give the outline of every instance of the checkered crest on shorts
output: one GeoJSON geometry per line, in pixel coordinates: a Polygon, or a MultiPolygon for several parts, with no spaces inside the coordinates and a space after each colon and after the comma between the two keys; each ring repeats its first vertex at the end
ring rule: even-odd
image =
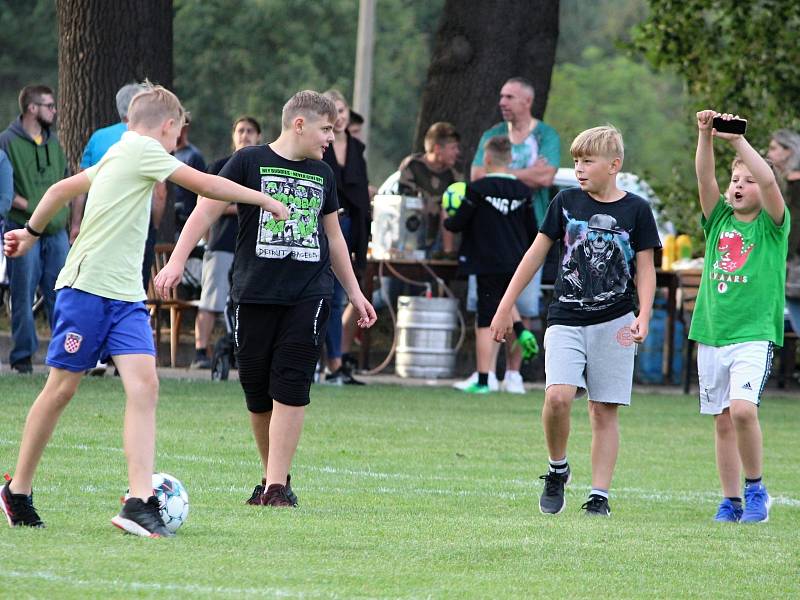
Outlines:
{"type": "Polygon", "coordinates": [[[73,332],[68,332],[64,344],[64,348],[66,352],[71,353],[75,353],[79,350],[82,340],[83,339],[81,335],[73,332]]]}

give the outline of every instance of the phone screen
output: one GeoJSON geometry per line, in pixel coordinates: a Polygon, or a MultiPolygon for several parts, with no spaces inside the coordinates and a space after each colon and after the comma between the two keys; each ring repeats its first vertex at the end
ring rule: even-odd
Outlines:
{"type": "Polygon", "coordinates": [[[743,135],[746,131],[747,121],[743,119],[737,119],[725,120],[720,117],[713,117],[713,128],[719,132],[743,135]]]}

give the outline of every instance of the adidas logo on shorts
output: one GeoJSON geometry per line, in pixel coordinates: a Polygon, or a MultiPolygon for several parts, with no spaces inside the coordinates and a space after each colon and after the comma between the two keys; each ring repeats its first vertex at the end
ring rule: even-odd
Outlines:
{"type": "Polygon", "coordinates": [[[746,382],[742,387],[742,389],[752,391],[752,388],[750,382],[746,382]]]}

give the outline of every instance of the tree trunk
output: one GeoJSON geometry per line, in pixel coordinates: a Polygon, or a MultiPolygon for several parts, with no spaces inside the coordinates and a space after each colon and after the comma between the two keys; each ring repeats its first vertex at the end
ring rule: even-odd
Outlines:
{"type": "MultiPolygon", "coordinates": [[[[77,172],[83,150],[91,134],[98,128],[119,122],[115,99],[116,93],[125,83],[148,80],[171,88],[173,75],[172,49],[173,45],[173,0],[127,0],[123,2],[109,2],[105,0],[57,0],[59,76],[58,126],[59,138],[73,172],[77,172]]],[[[173,212],[167,209],[164,221],[173,212]]]]}
{"type": "Polygon", "coordinates": [[[500,88],[509,77],[520,76],[530,79],[536,89],[532,112],[534,117],[541,118],[545,110],[555,58],[558,30],[559,0],[446,0],[436,37],[427,79],[423,92],[414,145],[418,151],[422,149],[425,132],[433,122],[450,121],[459,130],[462,140],[462,158],[469,166],[481,133],[502,119],[497,106],[500,88]]]}

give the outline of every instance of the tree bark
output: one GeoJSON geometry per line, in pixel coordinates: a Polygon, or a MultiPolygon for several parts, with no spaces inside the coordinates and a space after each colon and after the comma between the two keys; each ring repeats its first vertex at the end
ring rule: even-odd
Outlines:
{"type": "Polygon", "coordinates": [[[506,80],[517,75],[532,80],[536,92],[531,114],[540,120],[545,111],[556,50],[559,8],[559,0],[446,0],[436,37],[418,119],[414,146],[418,151],[422,149],[425,132],[433,122],[448,121],[457,126],[462,138],[462,159],[468,167],[474,154],[477,143],[483,131],[502,119],[497,106],[500,88],[506,80]]]}
{"type": "Polygon", "coordinates": [[[173,75],[172,54],[172,0],[127,0],[123,2],[109,2],[105,0],[57,0],[57,11],[59,34],[59,138],[67,156],[71,169],[77,170],[82,151],[89,137],[97,128],[119,122],[119,117],[115,101],[116,91],[126,83],[147,79],[171,88],[173,75]]]}

